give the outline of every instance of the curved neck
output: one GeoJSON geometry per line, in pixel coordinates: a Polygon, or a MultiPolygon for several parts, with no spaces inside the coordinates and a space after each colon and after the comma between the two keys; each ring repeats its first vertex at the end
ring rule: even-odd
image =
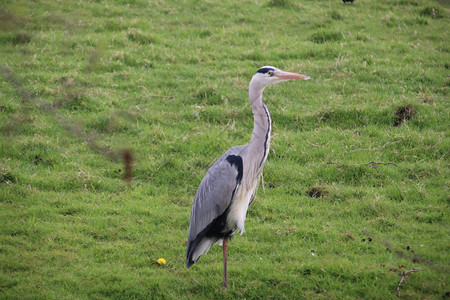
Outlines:
{"type": "Polygon", "coordinates": [[[260,155],[255,154],[262,157],[258,161],[259,166],[263,165],[267,157],[269,149],[270,143],[271,124],[271,120],[269,111],[263,102],[262,95],[264,90],[264,86],[261,86],[257,81],[252,79],[250,83],[249,90],[249,97],[254,117],[254,127],[251,140],[249,146],[252,150],[252,153],[261,153],[260,155]]]}

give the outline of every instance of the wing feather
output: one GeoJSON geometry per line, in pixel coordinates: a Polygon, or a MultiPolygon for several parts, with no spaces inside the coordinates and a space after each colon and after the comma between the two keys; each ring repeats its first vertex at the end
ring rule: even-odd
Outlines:
{"type": "Polygon", "coordinates": [[[203,237],[197,236],[200,234],[205,234],[205,229],[218,217],[222,215],[231,203],[234,192],[238,184],[237,178],[239,174],[238,168],[226,159],[231,155],[238,155],[239,151],[239,147],[234,147],[229,150],[216,161],[207,172],[200,185],[195,196],[192,208],[190,222],[187,248],[188,262],[190,255],[203,237]]]}

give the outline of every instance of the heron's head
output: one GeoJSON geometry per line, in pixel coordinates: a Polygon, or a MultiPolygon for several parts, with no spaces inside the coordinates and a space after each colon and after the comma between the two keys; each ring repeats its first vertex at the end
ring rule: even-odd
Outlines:
{"type": "Polygon", "coordinates": [[[257,81],[260,85],[265,86],[270,85],[289,80],[296,79],[300,79],[307,80],[311,78],[305,75],[287,72],[281,70],[275,67],[269,66],[264,66],[257,71],[253,77],[251,81],[257,81]]]}

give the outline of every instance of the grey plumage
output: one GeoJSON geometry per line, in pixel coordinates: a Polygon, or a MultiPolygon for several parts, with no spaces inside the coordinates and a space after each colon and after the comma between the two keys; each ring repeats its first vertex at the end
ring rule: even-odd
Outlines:
{"type": "MultiPolygon", "coordinates": [[[[203,179],[197,191],[192,207],[187,246],[187,258],[186,263],[188,268],[195,263],[215,242],[227,239],[238,229],[242,234],[245,230],[244,224],[248,207],[253,199],[269,152],[271,127],[271,120],[269,111],[262,100],[263,89],[268,85],[291,79],[309,79],[308,76],[292,73],[284,72],[276,68],[267,66],[259,69],[252,79],[249,86],[249,96],[254,118],[254,128],[250,142],[246,145],[233,147],[223,154],[210,168],[203,179]]],[[[224,249],[224,258],[225,276],[224,285],[226,288],[226,249],[224,249]]]]}
{"type": "MultiPolygon", "coordinates": [[[[230,149],[225,153],[213,164],[204,177],[197,191],[192,209],[190,221],[187,251],[187,266],[189,267],[198,260],[199,256],[208,250],[211,245],[216,242],[219,238],[213,238],[204,242],[208,243],[206,250],[202,251],[192,259],[188,259],[194,257],[194,251],[200,243],[201,239],[196,240],[196,237],[211,225],[216,218],[222,215],[231,203],[233,194],[239,188],[239,184],[236,179],[238,175],[238,169],[227,161],[226,158],[231,155],[239,155],[243,146],[238,146],[230,149]]],[[[208,232],[203,232],[202,237],[208,232]]]]}

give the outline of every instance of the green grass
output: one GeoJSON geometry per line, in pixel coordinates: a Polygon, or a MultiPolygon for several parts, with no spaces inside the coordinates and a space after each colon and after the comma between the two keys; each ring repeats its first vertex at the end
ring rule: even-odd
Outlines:
{"type": "Polygon", "coordinates": [[[0,80],[0,298],[74,299],[79,298],[219,298],[394,299],[401,272],[417,268],[401,286],[402,297],[413,299],[439,299],[447,294],[450,286],[449,177],[449,6],[448,1],[408,0],[358,1],[344,6],[341,1],[152,1],[134,0],[100,1],[0,1],[0,80]],[[221,247],[215,246],[190,269],[185,269],[185,249],[191,204],[197,188],[209,165],[231,146],[248,143],[252,128],[252,118],[247,92],[248,82],[258,67],[269,65],[311,76],[310,81],[285,83],[266,89],[265,98],[273,119],[272,147],[264,173],[264,183],[248,213],[245,234],[234,238],[229,247],[229,290],[221,289],[222,272],[221,247]],[[133,180],[124,180],[125,169],[120,156],[125,149],[133,152],[133,180]],[[410,112],[409,119],[399,120],[396,111],[410,112]],[[161,256],[168,261],[163,267],[155,263],[161,256]]]}

